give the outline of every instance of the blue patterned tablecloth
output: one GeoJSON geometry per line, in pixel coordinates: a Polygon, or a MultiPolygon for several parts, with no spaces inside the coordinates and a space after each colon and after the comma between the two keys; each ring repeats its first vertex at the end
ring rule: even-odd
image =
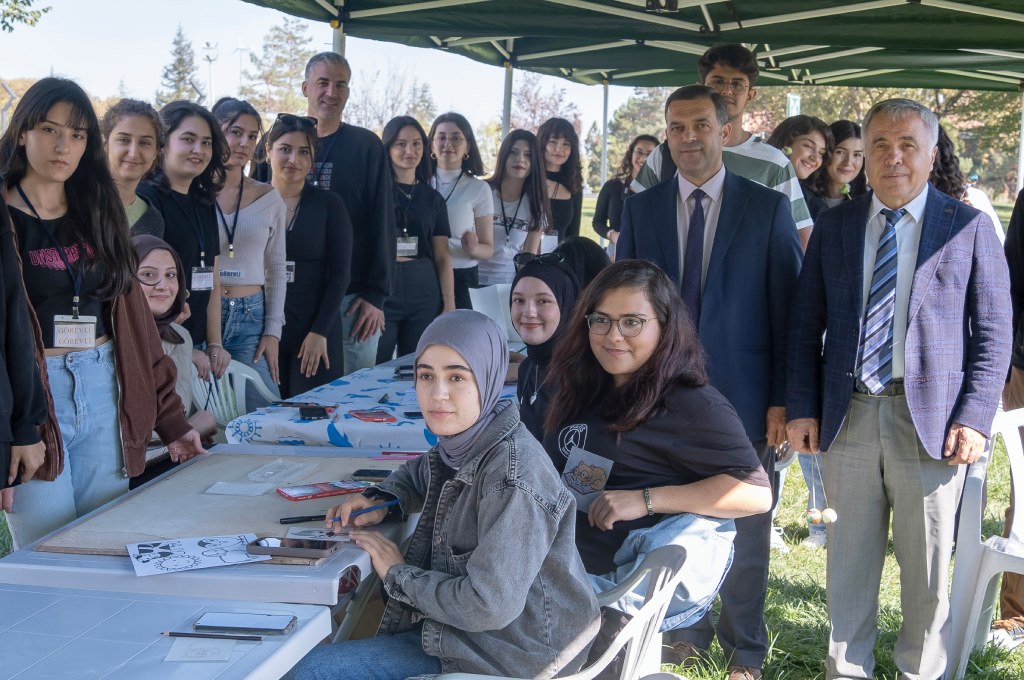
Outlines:
{"type": "MultiPolygon", "coordinates": [[[[257,444],[307,446],[331,446],[404,451],[424,451],[436,444],[437,438],[427,429],[423,418],[406,418],[403,413],[420,410],[414,402],[403,406],[403,395],[413,388],[413,380],[398,380],[394,378],[394,368],[381,366],[359,370],[349,375],[296,396],[289,401],[320,404],[329,408],[330,420],[301,420],[297,408],[281,406],[265,407],[231,421],[226,428],[227,442],[233,444],[257,444]],[[397,418],[393,423],[366,422],[352,416],[349,410],[374,409],[384,410],[397,418]]],[[[515,385],[505,385],[502,397],[515,400],[515,385]]]]}

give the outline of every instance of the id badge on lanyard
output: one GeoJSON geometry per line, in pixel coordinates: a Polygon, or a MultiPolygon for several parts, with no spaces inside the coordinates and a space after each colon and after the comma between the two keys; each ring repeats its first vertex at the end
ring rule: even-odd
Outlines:
{"type": "Polygon", "coordinates": [[[54,348],[64,348],[87,349],[96,347],[96,333],[97,317],[86,315],[54,315],[54,348]]]}
{"type": "Polygon", "coordinates": [[[205,266],[192,267],[191,285],[189,290],[198,291],[208,291],[213,289],[214,279],[214,272],[213,267],[205,266]]]}
{"type": "Polygon", "coordinates": [[[285,275],[286,283],[291,283],[295,281],[295,275],[296,263],[293,261],[285,261],[285,275]]]}
{"type": "Polygon", "coordinates": [[[418,253],[418,236],[406,236],[397,238],[397,256],[415,258],[418,253]]]}

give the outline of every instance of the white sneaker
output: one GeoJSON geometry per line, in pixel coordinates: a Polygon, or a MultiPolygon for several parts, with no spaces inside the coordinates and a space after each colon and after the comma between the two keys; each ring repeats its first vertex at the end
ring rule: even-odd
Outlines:
{"type": "Polygon", "coordinates": [[[773,526],[771,531],[770,540],[770,548],[777,551],[782,554],[787,554],[790,552],[790,548],[786,544],[783,538],[782,528],[773,526]]]}
{"type": "Polygon", "coordinates": [[[809,548],[822,548],[826,547],[827,541],[827,536],[823,533],[818,533],[816,532],[811,534],[806,538],[802,540],[800,545],[809,548]]]}

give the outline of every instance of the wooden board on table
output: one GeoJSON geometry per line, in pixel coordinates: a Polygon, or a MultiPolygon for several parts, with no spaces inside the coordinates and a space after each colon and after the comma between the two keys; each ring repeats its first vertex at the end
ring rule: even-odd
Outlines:
{"type": "MultiPolygon", "coordinates": [[[[175,472],[126,496],[122,500],[96,515],[61,532],[34,549],[46,552],[127,556],[126,544],[172,539],[250,533],[262,537],[271,536],[284,537],[289,527],[279,523],[280,517],[321,514],[340,501],[340,496],[303,501],[289,501],[272,490],[260,496],[215,495],[204,492],[217,482],[245,483],[249,473],[276,460],[278,455],[242,454],[216,454],[198,457],[175,472]]],[[[397,469],[403,462],[380,461],[372,458],[288,456],[288,463],[316,463],[317,467],[302,478],[290,481],[288,485],[347,479],[359,468],[397,469]]],[[[283,562],[275,558],[274,563],[310,564],[309,559],[283,562]]]]}

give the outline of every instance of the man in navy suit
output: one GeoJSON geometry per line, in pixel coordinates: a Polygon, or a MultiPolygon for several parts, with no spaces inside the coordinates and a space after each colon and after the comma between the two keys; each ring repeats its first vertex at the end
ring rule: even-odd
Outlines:
{"type": "MultiPolygon", "coordinates": [[[[710,87],[695,84],[675,90],[666,101],[666,137],[678,174],[625,202],[616,258],[642,258],[658,264],[679,286],[709,359],[712,383],[730,400],[739,415],[769,477],[773,475],[775,461],[768,448],[782,443],[785,437],[785,366],[786,317],[800,267],[801,249],[787,196],[729,172],[722,163],[722,148],[731,131],[723,98],[710,87]]],[[[729,661],[729,680],[758,680],[767,651],[767,633],[762,619],[767,585],[771,519],[770,512],[736,520],[735,559],[721,589],[722,610],[716,633],[729,661]]],[[[670,631],[673,647],[684,660],[707,649],[715,633],[709,614],[689,629],[670,631]]]]}
{"type": "Polygon", "coordinates": [[[827,592],[831,628],[826,678],[873,678],[879,589],[891,514],[894,551],[899,564],[903,621],[893,654],[901,677],[933,680],[944,675],[949,634],[948,577],[955,513],[966,468],[984,449],[1010,360],[1011,316],[1007,266],[989,216],[933,189],[927,182],[936,151],[938,124],[932,111],[912,100],[895,99],[875,104],[864,119],[865,169],[873,193],[828,211],[817,221],[807,251],[790,322],[787,390],[788,438],[800,452],[821,453],[826,502],[838,513],[838,521],[828,527],[827,592]]]}

